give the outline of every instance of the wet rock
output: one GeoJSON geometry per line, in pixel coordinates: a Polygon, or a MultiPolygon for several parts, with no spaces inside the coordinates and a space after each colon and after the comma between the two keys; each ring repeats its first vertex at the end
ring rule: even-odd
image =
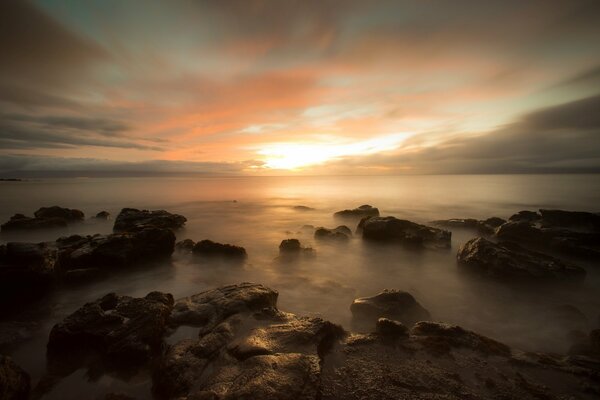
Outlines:
{"type": "Polygon", "coordinates": [[[147,362],[160,351],[169,316],[174,303],[172,295],[159,292],[152,292],[143,298],[134,298],[127,296],[121,296],[111,293],[91,303],[86,304],[51,329],[48,344],[49,358],[60,358],[72,351],[84,353],[88,351],[95,351],[110,360],[119,364],[135,365],[147,362]]]}
{"type": "MultiPolygon", "coordinates": [[[[178,304],[185,303],[186,310],[190,302],[194,303],[194,308],[203,314],[199,321],[195,316],[192,321],[200,326],[198,339],[186,339],[169,348],[153,378],[155,392],[166,398],[186,397],[191,398],[307,399],[317,397],[319,372],[323,357],[346,335],[341,327],[319,318],[298,317],[278,311],[276,307],[277,293],[260,285],[250,284],[240,284],[221,288],[200,294],[176,303],[173,317],[177,320],[178,304]]],[[[189,318],[183,320],[189,324],[189,318]]]]}
{"type": "Polygon", "coordinates": [[[135,398],[122,393],[108,393],[104,398],[104,400],[135,400],[135,398]]]}
{"type": "Polygon", "coordinates": [[[437,352],[447,353],[452,347],[462,347],[477,351],[486,355],[494,355],[508,357],[512,354],[509,347],[504,344],[489,338],[470,331],[466,330],[461,327],[442,323],[422,321],[415,324],[411,330],[411,334],[418,337],[420,342],[425,344],[425,346],[437,352]]]}
{"type": "Polygon", "coordinates": [[[39,297],[48,291],[53,285],[55,276],[54,271],[57,255],[56,249],[45,243],[18,243],[12,242],[0,247],[0,311],[10,311],[10,305],[14,302],[31,300],[39,297]]]}
{"type": "Polygon", "coordinates": [[[355,299],[350,308],[353,316],[353,322],[355,326],[360,327],[368,326],[368,329],[372,329],[373,324],[381,317],[399,321],[406,324],[412,324],[418,321],[431,319],[430,313],[418,303],[412,295],[407,292],[396,290],[385,290],[375,296],[355,299]]]}
{"type": "Polygon", "coordinates": [[[360,207],[353,209],[348,209],[340,211],[334,213],[334,216],[340,218],[362,218],[367,216],[376,217],[380,215],[378,208],[374,207],[370,205],[361,205],[360,207]]]}
{"type": "Polygon", "coordinates": [[[419,224],[406,220],[401,220],[394,217],[372,217],[361,221],[361,225],[363,239],[380,242],[385,242],[396,243],[415,248],[449,248],[451,241],[451,232],[419,224]]]}
{"type": "Polygon", "coordinates": [[[192,252],[195,256],[210,257],[219,257],[241,261],[247,258],[247,254],[245,248],[229,244],[224,244],[207,240],[203,240],[194,244],[192,252]]]}
{"type": "Polygon", "coordinates": [[[30,386],[30,376],[22,369],[10,358],[0,354],[0,399],[7,400],[26,400],[29,398],[30,386]]]}
{"type": "Polygon", "coordinates": [[[60,228],[66,227],[68,224],[66,220],[59,218],[48,218],[44,219],[28,217],[22,214],[16,214],[10,218],[10,220],[1,225],[1,230],[4,231],[33,230],[43,229],[60,228]]]}
{"type": "Polygon", "coordinates": [[[64,208],[57,206],[52,206],[50,207],[43,207],[37,210],[34,214],[35,218],[42,219],[50,219],[54,218],[63,219],[68,222],[81,221],[84,219],[84,214],[82,211],[75,209],[64,208]]]}
{"type": "Polygon", "coordinates": [[[191,253],[195,244],[195,242],[191,239],[186,239],[181,241],[180,241],[175,244],[175,250],[185,253],[191,253]]]}
{"type": "Polygon", "coordinates": [[[201,332],[207,332],[231,315],[242,312],[259,311],[264,308],[275,307],[277,301],[278,293],[259,284],[247,283],[236,285],[231,285],[204,292],[178,300],[175,304],[170,320],[171,326],[188,325],[201,327],[201,332]]]}
{"type": "Polygon", "coordinates": [[[585,276],[585,270],[575,265],[567,263],[553,257],[526,249],[514,243],[503,243],[497,244],[483,238],[475,238],[464,244],[458,251],[457,258],[459,265],[463,268],[481,275],[497,279],[511,281],[531,281],[535,282],[552,281],[581,281],[585,276]]]}
{"type": "Polygon", "coordinates": [[[295,260],[302,256],[309,258],[313,258],[316,254],[315,250],[309,247],[303,247],[298,239],[285,239],[280,243],[279,248],[279,261],[288,261],[295,260]]]}
{"type": "Polygon", "coordinates": [[[95,216],[96,219],[104,220],[108,220],[110,217],[110,213],[106,211],[99,211],[95,216]]]}
{"type": "Polygon", "coordinates": [[[154,210],[156,211],[141,210],[130,208],[123,208],[115,220],[115,223],[113,229],[116,232],[121,232],[134,230],[149,226],[154,227],[175,230],[181,228],[187,220],[184,216],[177,214],[173,214],[164,210],[154,210]]]}
{"type": "Polygon", "coordinates": [[[381,335],[385,337],[394,338],[409,338],[409,329],[405,325],[398,321],[393,320],[386,318],[378,318],[376,325],[376,332],[381,335]]]}
{"type": "Polygon", "coordinates": [[[586,212],[572,211],[558,210],[540,209],[541,221],[542,227],[568,228],[593,232],[600,232],[600,214],[586,212]]]}
{"type": "Polygon", "coordinates": [[[109,269],[120,269],[147,262],[152,262],[170,257],[174,250],[175,242],[175,236],[171,230],[152,227],[148,227],[132,232],[127,232],[104,235],[97,235],[84,237],[76,235],[58,239],[57,243],[59,255],[58,265],[62,274],[75,270],[98,268],[105,271],[109,269]]]}
{"type": "Polygon", "coordinates": [[[496,232],[496,236],[501,240],[514,242],[534,248],[546,251],[550,251],[583,258],[588,259],[596,259],[600,258],[600,232],[584,232],[576,231],[560,228],[541,228],[533,225],[527,222],[507,222],[499,227],[496,232]]]}
{"type": "Polygon", "coordinates": [[[475,230],[482,234],[493,234],[496,228],[506,222],[505,220],[497,217],[493,217],[485,220],[467,219],[453,219],[432,221],[431,223],[435,225],[450,228],[458,228],[475,230]]]}
{"type": "Polygon", "coordinates": [[[342,225],[333,229],[323,228],[325,227],[320,227],[316,229],[314,234],[314,238],[318,240],[332,241],[341,242],[347,242],[352,235],[351,229],[344,225],[342,225]]]}
{"type": "Polygon", "coordinates": [[[533,211],[523,210],[509,217],[509,221],[514,222],[525,222],[532,223],[540,220],[541,219],[541,215],[536,212],[533,211]]]}

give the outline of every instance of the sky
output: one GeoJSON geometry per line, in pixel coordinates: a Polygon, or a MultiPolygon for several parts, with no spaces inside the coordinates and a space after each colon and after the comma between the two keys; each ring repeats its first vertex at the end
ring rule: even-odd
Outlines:
{"type": "Polygon", "coordinates": [[[333,0],[122,1],[112,0],[5,0],[0,2],[0,176],[99,176],[221,174],[250,175],[339,175],[471,173],[565,173],[600,172],[600,1],[568,0],[475,1],[471,0],[373,1],[333,0]]]}

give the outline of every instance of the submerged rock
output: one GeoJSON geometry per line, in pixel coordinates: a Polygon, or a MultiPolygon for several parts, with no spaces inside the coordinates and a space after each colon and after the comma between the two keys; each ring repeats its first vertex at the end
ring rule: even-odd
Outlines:
{"type": "Polygon", "coordinates": [[[485,220],[467,219],[458,219],[438,220],[430,222],[435,225],[450,228],[456,228],[471,229],[487,235],[495,233],[495,229],[506,222],[503,218],[493,217],[485,220]]]}
{"type": "Polygon", "coordinates": [[[386,290],[374,296],[355,299],[350,308],[355,326],[362,327],[368,326],[370,328],[381,317],[399,321],[405,324],[412,324],[418,321],[428,320],[432,317],[429,312],[419,304],[411,294],[407,292],[396,290],[386,290]]]}
{"type": "Polygon", "coordinates": [[[32,300],[39,297],[52,287],[55,278],[54,271],[55,264],[58,256],[56,248],[45,243],[10,243],[0,246],[0,312],[9,311],[15,306],[14,302],[32,300]]]}
{"type": "Polygon", "coordinates": [[[293,207],[293,209],[297,211],[311,211],[315,210],[314,208],[302,205],[298,205],[293,207]]]}
{"type": "Polygon", "coordinates": [[[406,220],[401,220],[394,217],[371,217],[362,221],[359,225],[362,230],[363,239],[381,242],[386,242],[397,243],[411,247],[420,248],[449,248],[451,241],[451,232],[419,224],[406,220]]]}
{"type": "Polygon", "coordinates": [[[600,214],[587,212],[573,211],[558,210],[540,209],[541,221],[542,227],[567,228],[593,232],[600,232],[600,214]]]}
{"type": "Polygon", "coordinates": [[[376,217],[380,215],[378,208],[374,207],[370,205],[362,205],[357,208],[353,209],[348,209],[340,211],[334,213],[334,217],[343,218],[361,218],[369,216],[372,217],[376,217]]]}
{"type": "Polygon", "coordinates": [[[509,221],[514,222],[527,222],[532,223],[540,220],[541,219],[541,215],[534,211],[523,210],[509,217],[509,221]]]}
{"type": "Polygon", "coordinates": [[[310,247],[306,247],[302,246],[299,240],[293,238],[291,239],[285,239],[280,243],[279,248],[280,260],[287,261],[294,260],[301,256],[310,257],[315,257],[315,251],[310,247]]]}
{"type": "Polygon", "coordinates": [[[79,210],[53,206],[51,207],[43,207],[39,209],[34,213],[34,217],[28,217],[22,214],[16,214],[10,218],[10,220],[1,225],[1,231],[33,230],[65,227],[70,223],[82,221],[85,215],[79,210]]]}
{"type": "Polygon", "coordinates": [[[191,253],[195,244],[195,242],[191,239],[185,239],[181,241],[180,241],[175,244],[175,249],[178,251],[185,253],[191,253]]]}
{"type": "Polygon", "coordinates": [[[596,259],[600,258],[600,232],[584,232],[576,231],[560,228],[540,228],[527,222],[507,222],[499,227],[495,233],[499,240],[514,242],[542,250],[562,253],[566,255],[574,256],[589,259],[596,259]]]}
{"type": "Polygon", "coordinates": [[[351,229],[344,225],[342,225],[333,229],[323,228],[325,227],[320,227],[316,229],[314,234],[314,238],[318,240],[332,241],[341,242],[347,242],[352,235],[351,229]]]}
{"type": "Polygon", "coordinates": [[[181,228],[187,220],[184,216],[177,214],[173,214],[164,210],[149,211],[130,208],[123,208],[115,220],[113,231],[118,232],[129,231],[138,229],[149,226],[174,230],[181,228]]]}
{"type": "Polygon", "coordinates": [[[30,376],[10,358],[0,354],[0,399],[7,400],[26,400],[29,398],[30,386],[30,376]]]}
{"type": "Polygon", "coordinates": [[[243,260],[247,258],[247,254],[245,248],[229,244],[224,244],[207,240],[202,240],[196,243],[195,243],[192,249],[192,254],[196,256],[209,257],[219,257],[237,260],[243,260]]]}
{"type": "Polygon", "coordinates": [[[57,240],[59,255],[58,267],[62,273],[74,270],[97,268],[104,270],[126,268],[140,263],[156,261],[170,257],[174,250],[175,242],[175,236],[171,230],[151,227],[147,227],[133,232],[127,232],[104,235],[98,235],[83,237],[76,235],[57,240]]]}
{"type": "Polygon", "coordinates": [[[460,266],[470,271],[492,278],[510,281],[534,281],[538,282],[551,281],[581,281],[585,276],[585,270],[575,265],[567,263],[553,257],[526,249],[514,243],[503,243],[497,244],[483,238],[475,238],[464,244],[458,251],[457,259],[460,266]]]}
{"type": "Polygon", "coordinates": [[[84,214],[82,211],[75,209],[64,208],[57,206],[53,206],[49,207],[43,207],[37,210],[34,214],[35,217],[41,219],[59,218],[69,222],[78,221],[82,221],[84,218],[84,214]]]}
{"type": "Polygon", "coordinates": [[[159,292],[152,292],[142,298],[134,298],[127,296],[121,296],[111,293],[91,303],[86,304],[51,329],[48,343],[49,357],[59,358],[65,356],[74,351],[84,354],[88,351],[94,351],[111,360],[123,364],[140,364],[148,361],[160,351],[169,316],[174,303],[172,295],[159,292]]]}
{"type": "Polygon", "coordinates": [[[106,211],[99,211],[95,216],[96,219],[107,220],[110,218],[110,213],[106,211]]]}

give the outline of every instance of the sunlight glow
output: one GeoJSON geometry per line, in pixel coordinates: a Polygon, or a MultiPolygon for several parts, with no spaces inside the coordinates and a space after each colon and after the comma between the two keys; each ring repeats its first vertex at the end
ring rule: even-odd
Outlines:
{"type": "Polygon", "coordinates": [[[359,156],[394,150],[407,138],[414,134],[411,132],[404,132],[352,143],[335,144],[331,143],[276,143],[267,146],[258,151],[265,161],[264,168],[275,169],[295,170],[304,167],[323,163],[340,159],[347,156],[359,156]]]}

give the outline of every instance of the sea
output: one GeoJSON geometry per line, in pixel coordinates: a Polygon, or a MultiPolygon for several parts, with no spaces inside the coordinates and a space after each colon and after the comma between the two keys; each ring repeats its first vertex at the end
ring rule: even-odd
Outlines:
{"type": "MultiPolygon", "coordinates": [[[[374,295],[385,289],[397,289],[410,292],[431,314],[433,320],[462,326],[526,351],[546,351],[565,353],[570,342],[561,329],[555,328],[548,310],[564,305],[576,306],[584,315],[591,327],[600,325],[600,266],[584,260],[576,261],[588,271],[582,286],[516,286],[471,276],[462,272],[455,261],[460,245],[479,234],[466,229],[453,229],[451,249],[414,252],[394,245],[373,246],[356,235],[347,243],[326,243],[315,241],[312,230],[302,229],[304,225],[332,228],[346,223],[354,232],[357,223],[334,219],[334,212],[367,204],[378,207],[381,214],[425,224],[438,219],[507,217],[521,210],[558,209],[600,212],[600,175],[581,175],[484,175],[229,177],[89,178],[35,179],[17,182],[0,182],[0,223],[16,213],[31,215],[40,207],[55,205],[83,210],[87,220],[62,229],[23,233],[1,232],[0,242],[22,241],[31,242],[51,241],[61,236],[111,233],[114,219],[102,220],[91,218],[100,211],[108,211],[113,218],[125,207],[153,210],[163,209],[187,217],[186,227],[176,232],[177,239],[210,240],[246,247],[249,259],[241,266],[220,262],[197,262],[177,255],[162,264],[119,272],[104,280],[61,288],[34,305],[13,304],[19,311],[13,318],[35,324],[27,340],[7,350],[8,354],[31,375],[33,386],[44,376],[46,369],[46,345],[51,327],[84,304],[111,292],[122,295],[141,296],[155,290],[172,293],[176,299],[220,286],[242,282],[260,283],[279,291],[279,309],[300,315],[318,316],[341,325],[348,330],[353,329],[350,305],[355,298],[374,295]],[[284,262],[278,258],[280,241],[293,237],[316,251],[316,257],[284,262]]],[[[125,382],[121,378],[78,370],[49,390],[43,399],[81,399],[116,391],[132,392],[142,398],[150,395],[150,377],[143,374],[125,382]]],[[[181,328],[166,340],[171,343],[198,333],[188,328],[181,328]]]]}

